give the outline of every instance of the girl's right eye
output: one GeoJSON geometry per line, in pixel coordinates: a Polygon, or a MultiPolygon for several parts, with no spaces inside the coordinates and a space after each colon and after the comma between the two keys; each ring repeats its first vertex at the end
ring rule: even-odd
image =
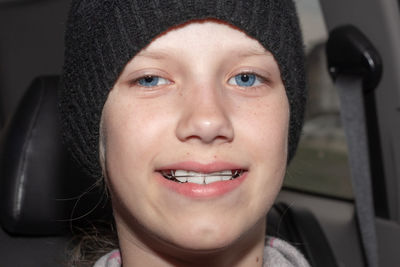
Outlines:
{"type": "Polygon", "coordinates": [[[170,81],[164,78],[157,76],[148,75],[148,76],[141,77],[135,80],[134,83],[144,87],[153,87],[168,84],[170,84],[170,81]]]}

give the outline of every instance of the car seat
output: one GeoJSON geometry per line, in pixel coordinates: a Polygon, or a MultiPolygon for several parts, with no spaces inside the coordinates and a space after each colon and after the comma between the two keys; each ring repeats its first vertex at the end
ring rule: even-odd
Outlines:
{"type": "Polygon", "coordinates": [[[101,218],[103,214],[109,214],[107,206],[97,202],[102,199],[102,192],[91,185],[96,183],[81,173],[70,160],[60,138],[57,111],[57,96],[58,76],[47,76],[35,79],[21,100],[13,116],[5,126],[1,133],[0,154],[0,196],[1,200],[0,209],[2,230],[0,236],[1,266],[57,266],[61,264],[66,254],[65,249],[69,239],[72,225],[77,226],[82,226],[93,218],[101,218]],[[87,213],[91,215],[82,216],[87,213]]]}

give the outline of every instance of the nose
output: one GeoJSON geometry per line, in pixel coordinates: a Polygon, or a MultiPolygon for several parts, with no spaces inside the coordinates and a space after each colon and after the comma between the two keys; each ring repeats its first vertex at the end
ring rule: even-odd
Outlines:
{"type": "Polygon", "coordinates": [[[234,131],[226,103],[224,103],[224,98],[222,95],[212,88],[203,88],[192,89],[191,92],[184,97],[184,107],[176,129],[176,135],[179,140],[183,142],[200,142],[206,144],[217,144],[231,142],[234,137],[234,131]]]}

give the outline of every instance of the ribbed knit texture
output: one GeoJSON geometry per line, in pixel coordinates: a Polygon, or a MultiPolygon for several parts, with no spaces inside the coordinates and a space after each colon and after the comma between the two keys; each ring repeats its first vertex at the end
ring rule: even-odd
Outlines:
{"type": "Polygon", "coordinates": [[[289,142],[288,161],[293,157],[297,146],[303,121],[304,108],[306,99],[303,45],[299,24],[293,0],[246,0],[240,1],[226,0],[73,0],[68,20],[65,41],[66,47],[59,106],[61,115],[63,136],[73,157],[91,177],[101,178],[101,170],[99,162],[99,128],[101,113],[109,92],[118,78],[124,67],[135,55],[155,38],[173,26],[179,25],[192,20],[213,18],[232,24],[260,42],[263,46],[273,54],[279,65],[289,101],[290,109],[289,142]]]}

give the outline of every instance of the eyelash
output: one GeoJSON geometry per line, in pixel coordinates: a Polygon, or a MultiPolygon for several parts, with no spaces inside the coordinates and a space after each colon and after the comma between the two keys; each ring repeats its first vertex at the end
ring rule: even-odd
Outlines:
{"type": "Polygon", "coordinates": [[[131,86],[136,85],[143,87],[150,88],[162,85],[164,85],[172,83],[171,81],[165,78],[155,75],[146,75],[139,77],[129,82],[131,86]],[[150,85],[147,85],[141,84],[141,81],[147,82],[151,84],[150,85]],[[155,81],[156,84],[152,84],[151,83],[155,81]],[[157,83],[161,81],[161,85],[157,83]],[[152,79],[147,81],[146,80],[146,79],[152,79]]]}
{"type": "Polygon", "coordinates": [[[239,73],[228,79],[228,84],[244,88],[257,87],[262,84],[268,84],[270,81],[262,76],[257,74],[253,72],[241,72],[243,73],[239,73]],[[249,81],[251,81],[251,84],[247,85],[243,85],[239,84],[237,84],[241,82],[245,83],[249,81]],[[243,78],[247,79],[247,81],[243,81],[243,78]],[[238,79],[242,79],[241,81],[238,79]]]}
{"type": "MultiPolygon", "coordinates": [[[[236,86],[243,88],[253,88],[257,87],[262,84],[267,84],[271,81],[253,72],[243,72],[235,75],[229,78],[227,82],[231,85],[236,86]],[[238,84],[240,77],[241,79],[246,78],[252,80],[252,83],[249,85],[242,85],[238,84]]],[[[157,75],[145,75],[137,78],[129,82],[129,86],[138,86],[148,88],[152,88],[157,87],[163,85],[171,84],[172,82],[167,79],[157,75]],[[142,84],[141,81],[151,83],[148,85],[142,84]],[[150,84],[153,82],[156,84],[150,84]],[[151,79],[147,81],[146,79],[151,79]],[[161,82],[161,84],[158,83],[161,82]]],[[[246,82],[245,80],[240,82],[246,82]]]]}

